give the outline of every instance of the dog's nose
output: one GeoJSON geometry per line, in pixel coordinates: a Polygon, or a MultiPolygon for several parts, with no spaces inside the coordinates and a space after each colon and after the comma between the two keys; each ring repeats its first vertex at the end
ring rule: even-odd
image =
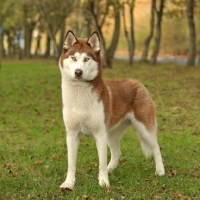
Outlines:
{"type": "Polygon", "coordinates": [[[80,69],[76,69],[75,72],[75,77],[77,78],[81,78],[81,77],[83,73],[84,72],[80,69]]]}

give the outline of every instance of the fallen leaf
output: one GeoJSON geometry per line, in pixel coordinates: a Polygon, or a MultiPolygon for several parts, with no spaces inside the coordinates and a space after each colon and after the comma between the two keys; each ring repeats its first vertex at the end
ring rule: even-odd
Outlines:
{"type": "Polygon", "coordinates": [[[62,155],[56,155],[58,156],[54,156],[53,159],[55,161],[60,160],[62,157],[62,155]]]}
{"type": "Polygon", "coordinates": [[[61,192],[65,194],[71,192],[72,190],[68,188],[61,188],[61,192]]]}
{"type": "Polygon", "coordinates": [[[81,140],[79,144],[81,145],[88,146],[90,145],[86,142],[81,140]]]}
{"type": "Polygon", "coordinates": [[[192,173],[191,176],[195,178],[200,178],[200,176],[198,174],[194,173],[192,173]]]}
{"type": "Polygon", "coordinates": [[[179,192],[178,190],[173,194],[172,199],[173,200],[178,199],[182,196],[179,192]]]}
{"type": "Polygon", "coordinates": [[[157,195],[153,197],[155,198],[153,199],[157,200],[160,200],[161,198],[161,197],[157,195]]]}
{"type": "Polygon", "coordinates": [[[11,168],[10,164],[6,164],[3,166],[7,169],[10,169],[11,168]]]}
{"type": "Polygon", "coordinates": [[[182,196],[181,199],[182,200],[188,200],[190,199],[186,196],[182,196]]]}
{"type": "Polygon", "coordinates": [[[6,163],[4,166],[4,169],[5,167],[8,171],[9,170],[17,165],[15,164],[10,164],[6,163]]]}
{"type": "Polygon", "coordinates": [[[126,159],[122,159],[124,160],[119,160],[120,163],[126,162],[126,159]]]}
{"type": "Polygon", "coordinates": [[[114,191],[108,188],[107,188],[103,191],[107,194],[112,193],[114,193],[114,191]]]}
{"type": "Polygon", "coordinates": [[[171,177],[176,176],[177,173],[175,169],[171,169],[169,175],[171,177]]]}
{"type": "Polygon", "coordinates": [[[95,200],[93,197],[84,195],[84,198],[87,200],[95,200]]]}
{"type": "Polygon", "coordinates": [[[36,165],[42,165],[43,163],[43,161],[42,160],[38,160],[33,163],[36,165]]]}

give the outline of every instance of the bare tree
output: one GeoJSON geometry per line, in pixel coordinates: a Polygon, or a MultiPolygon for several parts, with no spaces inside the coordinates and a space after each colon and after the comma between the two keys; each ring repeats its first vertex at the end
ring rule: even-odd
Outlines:
{"type": "Polygon", "coordinates": [[[120,5],[119,0],[88,0],[86,3],[86,5],[93,19],[96,28],[99,33],[101,41],[101,51],[102,55],[103,67],[106,67],[111,68],[112,66],[112,59],[114,55],[114,53],[117,47],[119,37],[120,29],[120,5]],[[113,33],[111,33],[112,35],[112,39],[109,47],[107,49],[105,39],[103,33],[102,28],[105,22],[107,16],[109,12],[109,6],[113,8],[114,15],[114,19],[115,25],[113,33]]]}
{"type": "Polygon", "coordinates": [[[112,5],[114,9],[114,23],[115,21],[114,29],[111,42],[107,50],[107,56],[108,66],[111,66],[112,68],[112,60],[114,56],[115,51],[117,48],[120,32],[120,5],[118,0],[114,0],[112,4],[112,5]]]}
{"type": "Polygon", "coordinates": [[[55,50],[55,57],[58,59],[61,52],[61,50],[59,47],[59,43],[57,43],[56,39],[56,35],[58,31],[59,31],[68,15],[73,11],[74,1],[72,0],[43,0],[42,2],[38,0],[36,1],[34,1],[34,3],[43,20],[49,36],[53,42],[55,50]]]}
{"type": "Polygon", "coordinates": [[[32,34],[35,26],[39,19],[40,15],[34,10],[33,11],[32,5],[30,1],[28,1],[23,4],[24,23],[24,39],[25,43],[24,50],[24,56],[28,58],[32,57],[31,56],[31,50],[32,34]]]}
{"type": "Polygon", "coordinates": [[[195,65],[196,48],[196,35],[195,31],[194,14],[194,0],[187,0],[187,15],[189,31],[189,51],[188,55],[187,66],[190,66],[195,65]]]}
{"type": "Polygon", "coordinates": [[[124,33],[127,41],[129,53],[129,59],[128,64],[131,65],[132,65],[133,61],[135,46],[134,28],[134,12],[135,0],[128,0],[121,5],[123,5],[122,10],[123,19],[124,27],[124,33]],[[125,5],[128,5],[129,11],[130,25],[130,29],[128,32],[127,28],[125,14],[125,5]]]}
{"type": "Polygon", "coordinates": [[[156,25],[156,34],[154,47],[152,56],[151,57],[151,62],[152,64],[156,64],[157,60],[157,57],[159,52],[161,37],[162,25],[161,27],[162,23],[162,19],[163,15],[164,4],[165,0],[160,0],[159,10],[156,9],[157,24],[156,25]]]}
{"type": "Polygon", "coordinates": [[[151,8],[150,23],[150,30],[149,34],[144,43],[144,48],[143,53],[141,58],[141,62],[143,62],[147,60],[149,46],[154,34],[155,17],[155,16],[156,0],[152,0],[151,3],[151,8]]]}

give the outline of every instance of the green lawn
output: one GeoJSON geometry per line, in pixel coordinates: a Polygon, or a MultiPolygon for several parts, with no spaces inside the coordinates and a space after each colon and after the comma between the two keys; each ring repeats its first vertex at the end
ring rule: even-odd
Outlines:
{"type": "Polygon", "coordinates": [[[98,184],[98,159],[94,139],[82,137],[78,155],[76,181],[74,191],[60,191],[59,186],[65,180],[67,168],[67,153],[65,141],[65,130],[62,118],[62,108],[60,82],[60,73],[56,63],[50,60],[24,61],[25,62],[4,62],[0,73],[0,107],[1,111],[0,116],[0,199],[5,200],[48,199],[70,199],[106,200],[139,199],[149,200],[182,199],[200,199],[200,68],[194,67],[189,68],[170,64],[152,66],[148,64],[135,63],[131,68],[121,61],[114,61],[114,66],[112,70],[106,69],[103,76],[108,78],[125,77],[132,77],[138,79],[147,87],[156,103],[159,133],[159,141],[166,169],[166,175],[162,177],[154,176],[155,168],[153,159],[148,160],[143,156],[134,128],[130,128],[125,135],[121,143],[122,157],[116,170],[109,175],[111,188],[101,188],[98,184]]]}

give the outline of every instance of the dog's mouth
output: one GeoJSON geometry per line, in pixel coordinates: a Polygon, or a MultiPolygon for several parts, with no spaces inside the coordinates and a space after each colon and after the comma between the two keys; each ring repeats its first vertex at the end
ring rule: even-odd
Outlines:
{"type": "Polygon", "coordinates": [[[82,79],[82,76],[75,76],[76,79],[82,79]]]}

